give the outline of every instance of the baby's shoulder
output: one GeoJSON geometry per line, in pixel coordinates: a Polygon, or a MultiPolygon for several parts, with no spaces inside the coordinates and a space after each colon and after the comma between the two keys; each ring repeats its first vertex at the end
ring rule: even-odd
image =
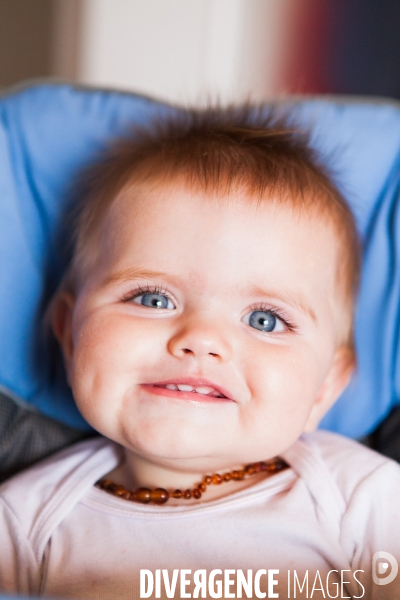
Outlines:
{"type": "Polygon", "coordinates": [[[295,445],[297,451],[292,453],[295,463],[293,466],[301,471],[300,475],[307,479],[313,478],[332,482],[339,490],[346,504],[357,490],[363,489],[372,491],[378,487],[383,491],[387,488],[395,487],[400,493],[400,465],[394,461],[384,456],[356,441],[334,433],[321,430],[308,434],[304,434],[295,445]]]}
{"type": "Polygon", "coordinates": [[[27,537],[34,535],[34,531],[40,531],[42,523],[49,523],[54,519],[60,521],[64,512],[71,509],[94,483],[103,475],[114,468],[120,459],[118,447],[107,439],[100,437],[96,437],[74,445],[63,450],[51,456],[11,478],[0,486],[0,501],[4,519],[11,520],[21,528],[27,537]]]}
{"type": "Polygon", "coordinates": [[[348,438],[342,435],[324,430],[318,430],[308,434],[304,434],[301,438],[306,444],[316,452],[327,465],[332,472],[337,471],[347,471],[347,467],[354,472],[355,468],[360,471],[360,475],[367,474],[384,465],[390,464],[398,466],[395,462],[356,440],[348,438]]]}

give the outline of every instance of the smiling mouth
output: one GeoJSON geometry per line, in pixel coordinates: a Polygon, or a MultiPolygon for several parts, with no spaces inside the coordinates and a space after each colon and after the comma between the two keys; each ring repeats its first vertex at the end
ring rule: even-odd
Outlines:
{"type": "Polygon", "coordinates": [[[192,383],[182,382],[174,382],[164,382],[149,384],[141,384],[146,388],[154,393],[165,396],[178,397],[183,399],[200,401],[203,400],[213,400],[215,399],[228,401],[232,400],[221,389],[201,382],[192,383]]]}

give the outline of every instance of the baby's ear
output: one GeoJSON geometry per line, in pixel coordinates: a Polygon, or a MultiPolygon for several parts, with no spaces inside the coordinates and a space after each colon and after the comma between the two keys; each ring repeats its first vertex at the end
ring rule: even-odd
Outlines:
{"type": "Polygon", "coordinates": [[[305,427],[304,431],[309,432],[316,429],[321,419],[336,401],[348,384],[355,366],[355,356],[353,350],[346,346],[341,346],[336,350],[331,367],[326,377],[321,386],[305,427]]]}
{"type": "Polygon", "coordinates": [[[72,333],[72,314],[75,300],[72,294],[67,292],[58,292],[51,303],[50,312],[50,321],[53,332],[60,345],[63,354],[67,375],[69,377],[69,368],[73,352],[72,333]]]}

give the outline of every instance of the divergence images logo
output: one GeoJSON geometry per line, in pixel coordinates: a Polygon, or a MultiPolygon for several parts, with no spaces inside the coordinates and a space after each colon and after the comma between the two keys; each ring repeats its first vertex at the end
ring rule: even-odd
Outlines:
{"type": "Polygon", "coordinates": [[[387,552],[380,551],[373,554],[372,565],[372,575],[374,583],[378,585],[386,585],[390,583],[394,580],[397,575],[398,571],[398,564],[394,556],[387,552]]]}

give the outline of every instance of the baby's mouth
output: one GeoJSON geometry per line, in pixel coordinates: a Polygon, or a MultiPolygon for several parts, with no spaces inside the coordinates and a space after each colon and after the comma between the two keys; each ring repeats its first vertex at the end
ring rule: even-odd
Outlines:
{"type": "Polygon", "coordinates": [[[178,398],[183,400],[202,401],[214,401],[218,400],[235,402],[227,389],[207,379],[199,377],[179,377],[141,384],[150,392],[153,391],[153,394],[178,398]]]}
{"type": "Polygon", "coordinates": [[[159,384],[153,384],[153,387],[163,388],[175,391],[188,392],[219,398],[228,398],[223,394],[217,390],[213,387],[209,386],[193,386],[188,384],[184,384],[178,383],[176,384],[170,383],[165,385],[159,384]]]}

